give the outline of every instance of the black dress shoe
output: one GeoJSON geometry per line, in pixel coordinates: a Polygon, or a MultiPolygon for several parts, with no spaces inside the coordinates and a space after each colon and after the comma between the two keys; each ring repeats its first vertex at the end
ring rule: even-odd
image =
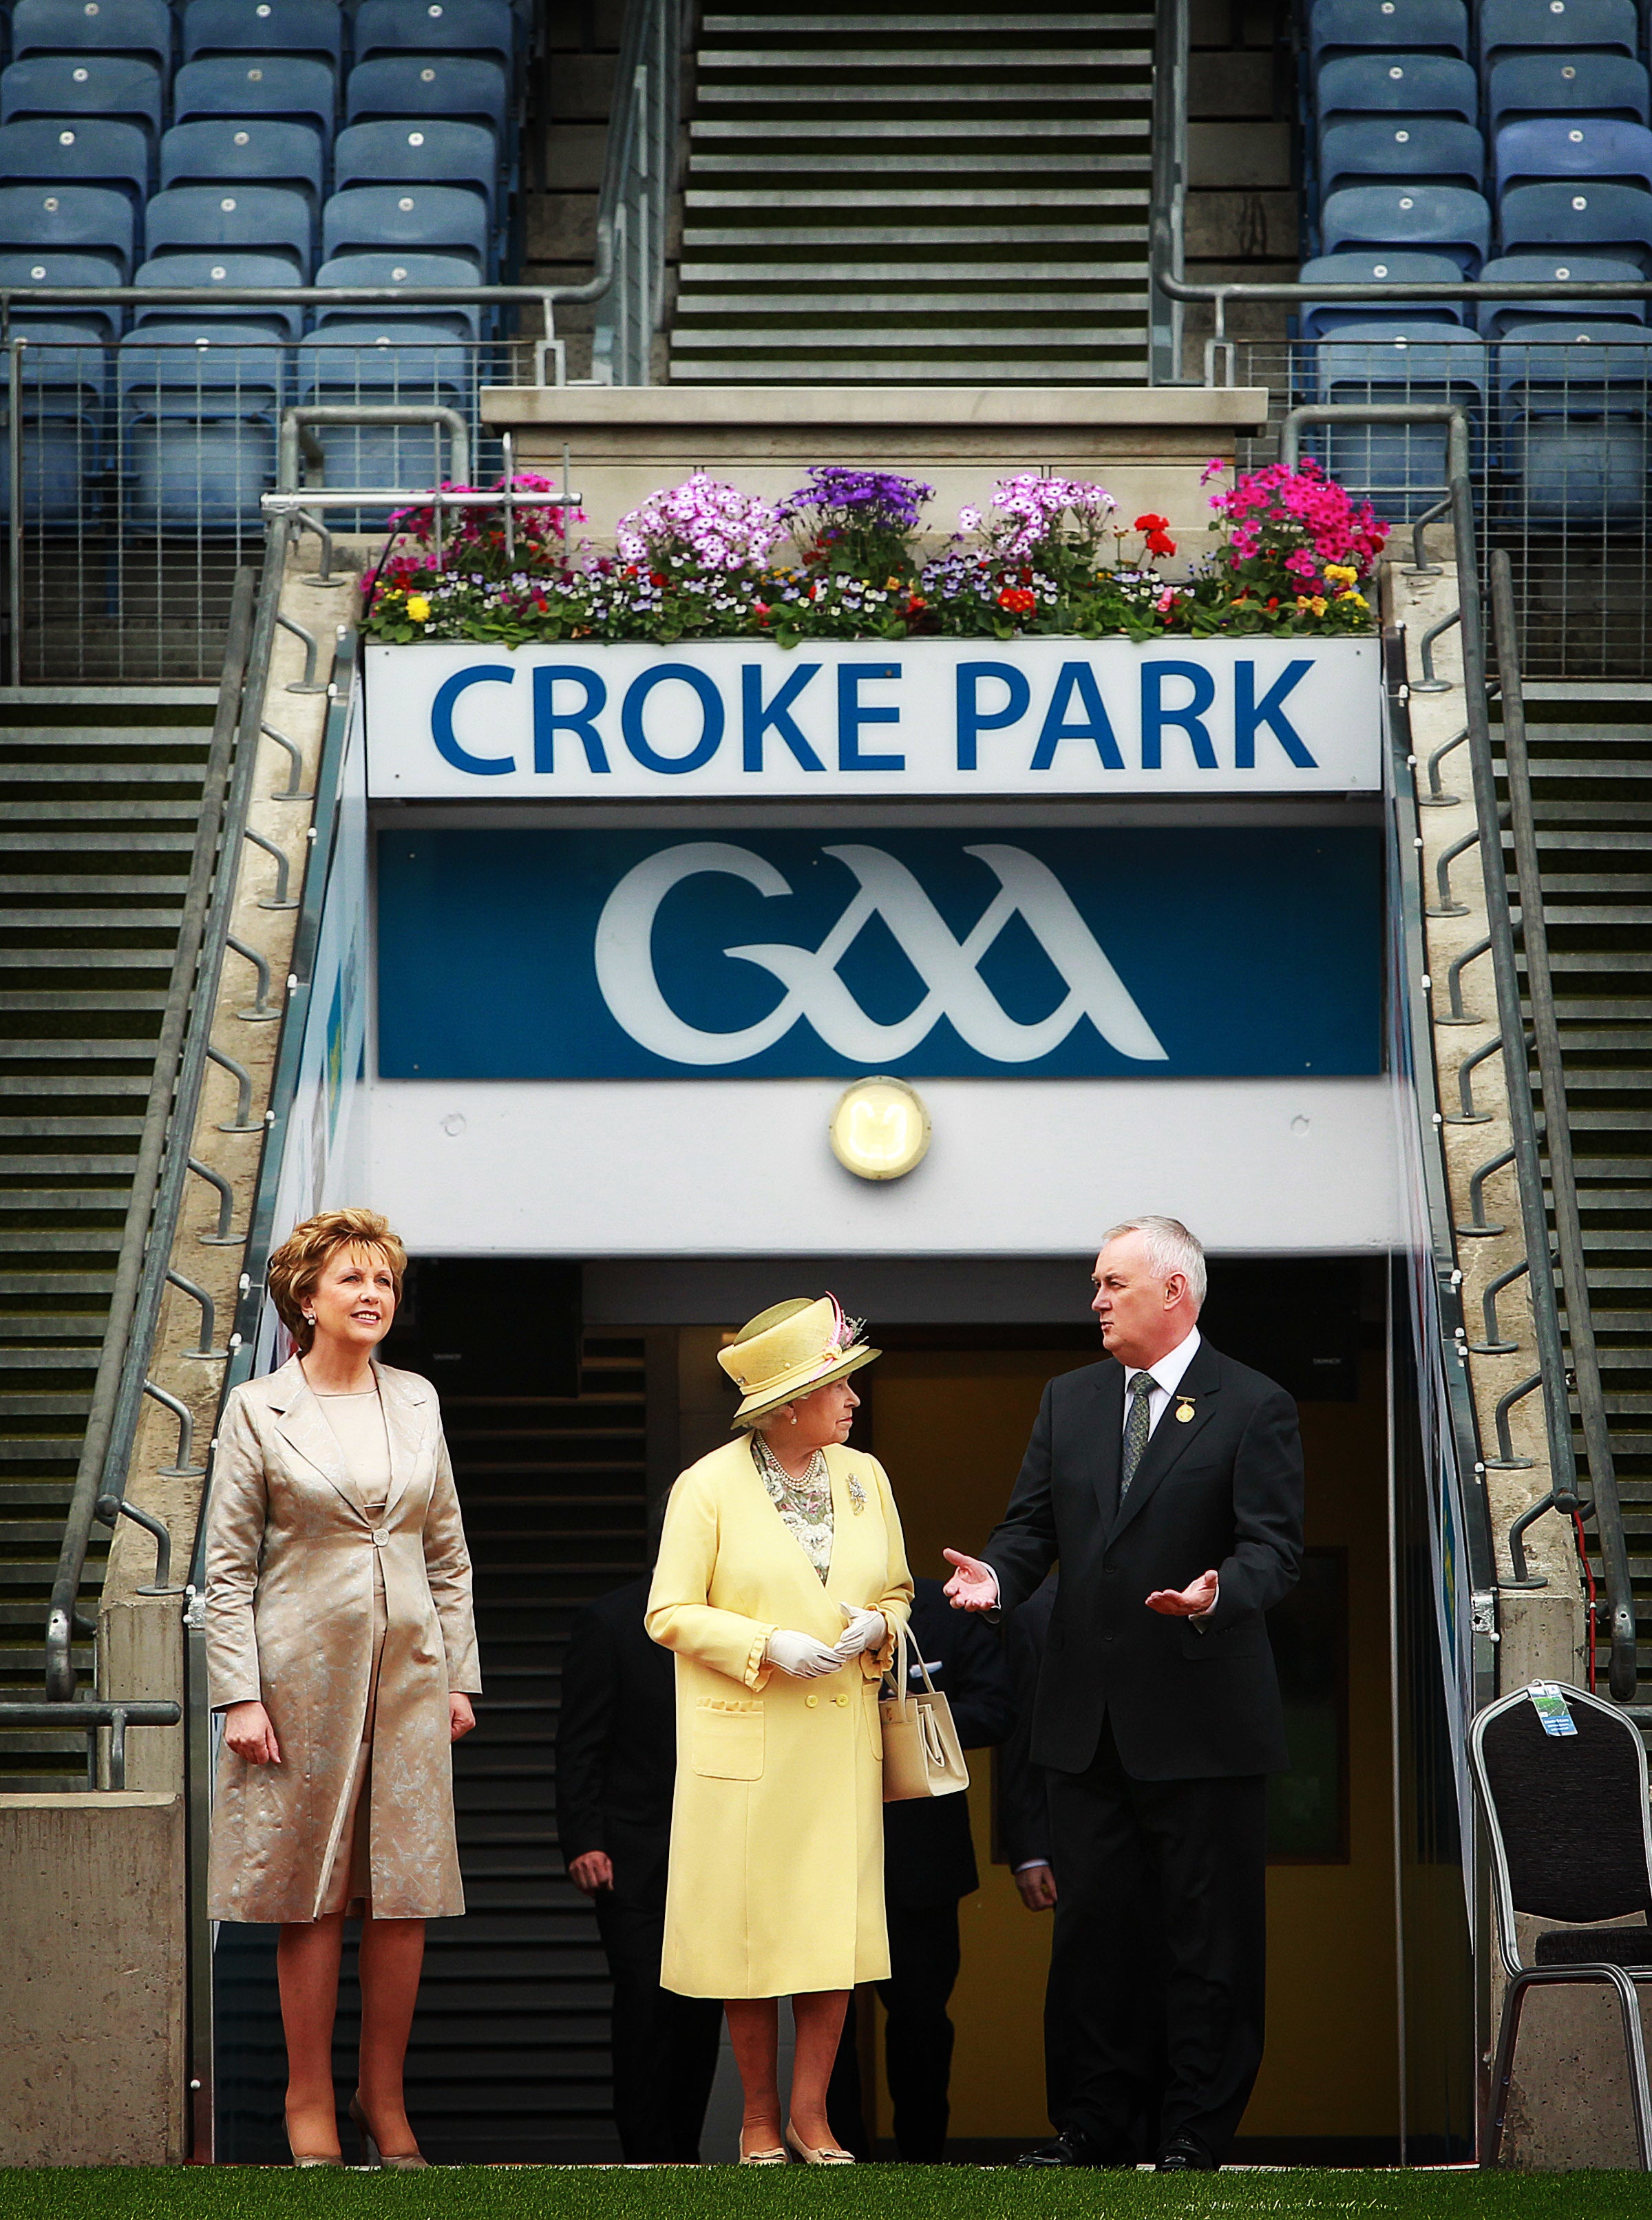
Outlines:
{"type": "Polygon", "coordinates": [[[1021,2154],[1013,2163],[1017,2170],[1053,2167],[1097,2167],[1132,2166],[1134,2161],[1119,2155],[1115,2147],[1104,2143],[1078,2130],[1062,2130],[1051,2142],[1021,2154]]]}
{"type": "Polygon", "coordinates": [[[1185,2132],[1171,2137],[1157,2157],[1156,2171],[1161,2173],[1196,2171],[1217,2171],[1218,2163],[1206,2147],[1197,2136],[1185,2132]]]}

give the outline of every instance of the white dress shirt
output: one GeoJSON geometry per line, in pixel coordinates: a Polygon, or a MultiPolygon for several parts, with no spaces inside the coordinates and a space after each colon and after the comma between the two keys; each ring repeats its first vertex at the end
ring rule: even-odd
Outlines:
{"type": "Polygon", "coordinates": [[[1138,1372],[1143,1369],[1149,1371],[1156,1385],[1149,1398],[1149,1438],[1156,1430],[1200,1347],[1200,1337],[1196,1325],[1181,1343],[1150,1366],[1126,1368],[1125,1406],[1121,1435],[1127,1434],[1131,1405],[1131,1385],[1138,1372]]]}

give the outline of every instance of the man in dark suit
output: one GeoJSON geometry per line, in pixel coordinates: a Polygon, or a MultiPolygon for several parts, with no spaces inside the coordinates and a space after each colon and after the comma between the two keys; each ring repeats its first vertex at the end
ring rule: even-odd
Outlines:
{"type": "MultiPolygon", "coordinates": [[[[885,1881],[891,1974],[877,1988],[886,2011],[886,2064],[897,2152],[903,2163],[942,2163],[950,2117],[948,2092],[955,2032],[946,2008],[962,1962],[958,1902],[980,1886],[966,1793],[909,1799],[884,1805],[885,1881]]],[[[997,1638],[984,1624],[951,1612],[940,1581],[920,1577],[912,1612],[911,1687],[922,1689],[921,1657],[935,1689],[946,1694],[963,1747],[970,1750],[1001,1742],[1015,1723],[1013,1693],[997,1638]]],[[[840,2046],[827,2103],[834,2129],[858,2157],[872,2156],[860,2106],[857,2030],[851,2019],[840,2046]]]]}
{"type": "Polygon", "coordinates": [[[722,2006],[715,2000],[685,1998],[662,1989],[659,1980],[676,1754],[674,1658],[646,1635],[643,1618],[651,1580],[645,1575],[595,1600],[575,1617],[564,1659],[557,1750],[557,1796],[559,1838],[570,1877],[593,1904],[613,1982],[612,2043],[614,2117],[626,2161],[698,2162],[701,2132],[718,2061],[722,2006]]]}
{"type": "Polygon", "coordinates": [[[1302,1550],[1302,1464],[1294,1403],[1276,1384],[1223,1356],[1198,1335],[1206,1269],[1200,1244],[1175,1219],[1142,1217],[1112,1229],[1096,1261],[1094,1305],[1109,1359],[1050,1382],[1007,1514],[978,1560],[951,1550],[948,1596],[964,1611],[1013,1609],[1030,1596],[1058,1556],[1062,1574],[1037,1695],[1032,1755],[1048,1770],[1053,1862],[1059,1886],[1053,1949],[1082,2021],[1056,2141],[1020,2162],[1058,2167],[1134,2163],[1131,2118],[1139,2094],[1139,2062],[1160,2034],[1154,1974],[1162,1972],[1163,2067],[1157,2165],[1163,2172],[1219,2166],[1237,2130],[1262,2056],[1265,1967],[1265,1775],[1287,1767],[1283,1715],[1263,1615],[1295,1582],[1302,1550]]]}

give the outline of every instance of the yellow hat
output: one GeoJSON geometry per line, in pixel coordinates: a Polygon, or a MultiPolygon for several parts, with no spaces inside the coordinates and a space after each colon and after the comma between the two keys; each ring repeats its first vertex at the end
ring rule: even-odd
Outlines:
{"type": "Polygon", "coordinates": [[[750,1426],[769,1412],[829,1381],[844,1376],[876,1359],[882,1353],[863,1342],[864,1321],[847,1319],[834,1296],[827,1295],[819,1300],[794,1299],[773,1306],[747,1322],[730,1346],[719,1352],[718,1362],[745,1394],[732,1423],[735,1429],[750,1426]]]}

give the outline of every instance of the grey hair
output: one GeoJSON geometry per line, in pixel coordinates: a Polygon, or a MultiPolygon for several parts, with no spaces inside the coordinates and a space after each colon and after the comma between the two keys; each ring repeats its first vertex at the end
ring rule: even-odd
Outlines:
{"type": "Polygon", "coordinates": [[[1163,1281],[1175,1272],[1184,1275],[1193,1302],[1202,1306],[1206,1291],[1207,1279],[1205,1252],[1197,1238],[1180,1221],[1166,1216],[1145,1215],[1113,1225],[1102,1237],[1101,1248],[1125,1233],[1138,1232],[1143,1236],[1149,1269],[1154,1280],[1163,1281]]]}

